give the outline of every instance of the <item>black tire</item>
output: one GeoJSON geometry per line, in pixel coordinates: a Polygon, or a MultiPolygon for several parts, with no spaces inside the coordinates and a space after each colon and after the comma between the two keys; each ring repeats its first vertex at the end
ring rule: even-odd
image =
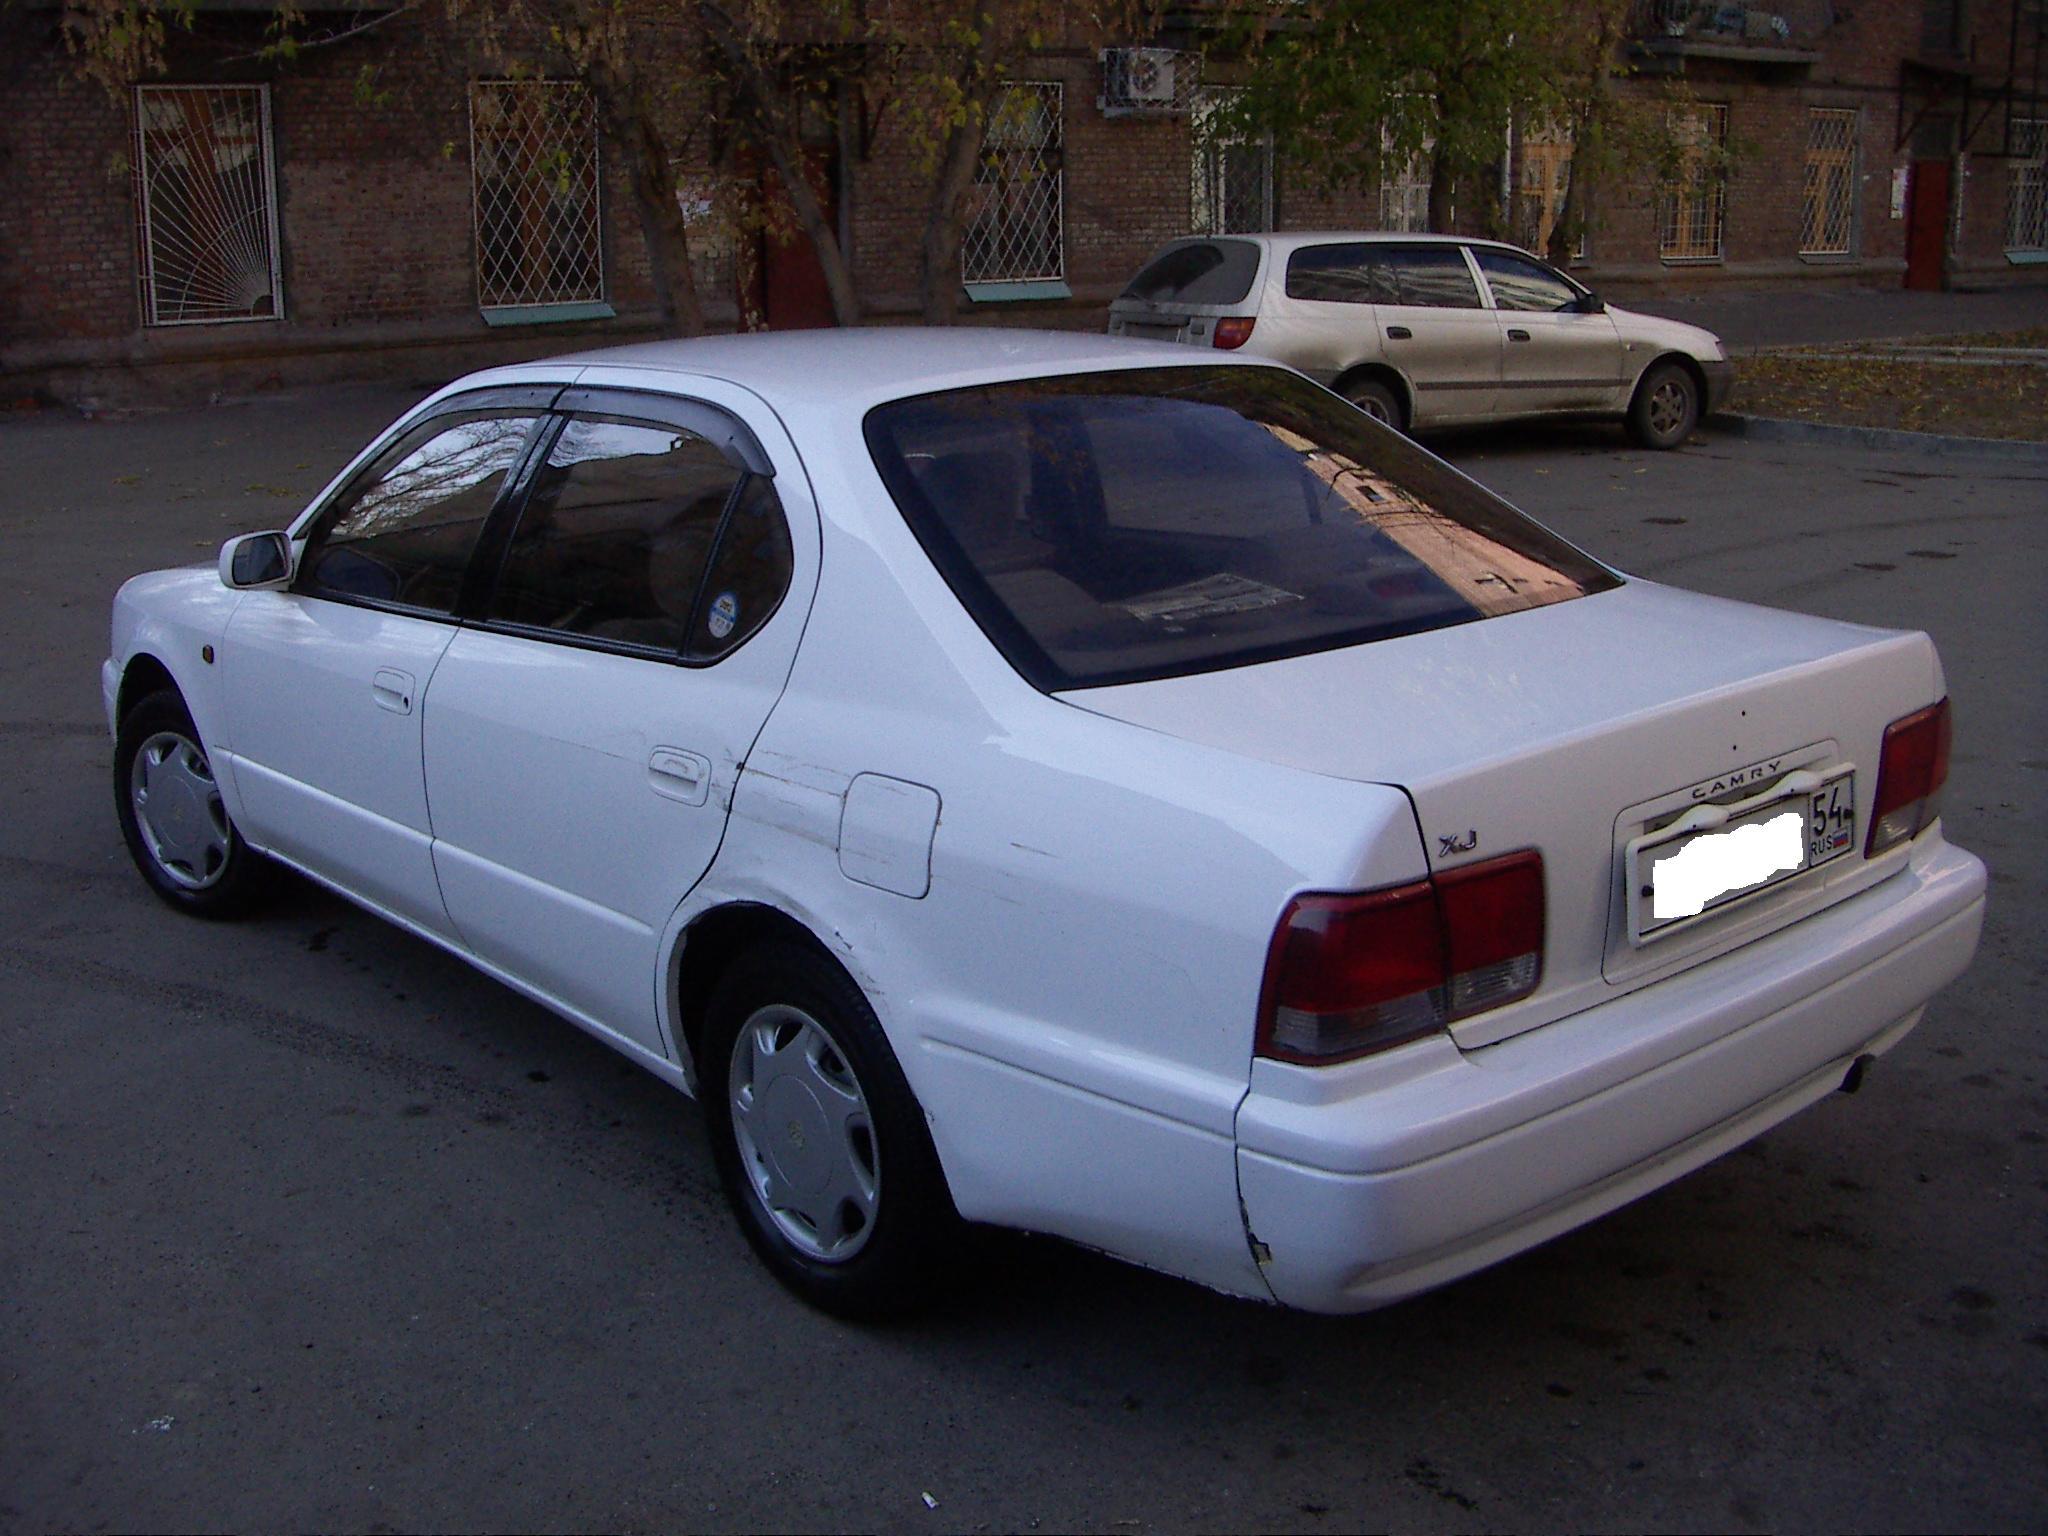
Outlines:
{"type": "Polygon", "coordinates": [[[1405,432],[1407,427],[1406,413],[1398,393],[1388,384],[1377,378],[1366,376],[1346,382],[1342,394],[1363,412],[1399,432],[1405,432]]]}
{"type": "Polygon", "coordinates": [[[147,884],[160,898],[183,913],[206,918],[227,918],[245,911],[260,882],[263,861],[233,827],[214,785],[204,746],[179,693],[166,688],[143,697],[119,720],[113,772],[115,810],[128,851],[147,884]],[[166,831],[184,834],[167,838],[142,823],[146,814],[162,820],[166,831]],[[152,769],[164,770],[155,787],[158,804],[154,814],[148,810],[152,769]],[[147,752],[150,764],[137,763],[147,752]]]}
{"type": "Polygon", "coordinates": [[[745,951],[726,970],[709,998],[698,1066],[701,1103],[719,1177],[746,1238],[777,1278],[808,1303],[835,1316],[871,1322],[906,1315],[929,1303],[958,1268],[964,1236],[921,1110],[864,995],[846,972],[822,952],[797,942],[773,942],[745,951]],[[750,1128],[736,1126],[735,1083],[742,1084],[752,1105],[750,1128]],[[831,1092],[849,1080],[862,1109],[852,1110],[831,1092]],[[845,1178],[866,1175],[867,1189],[842,1197],[845,1178]],[[762,1040],[786,1042],[767,1053],[762,1040]],[[771,1195],[788,1201],[771,1210],[771,1195]]]}
{"type": "Polygon", "coordinates": [[[1702,396],[1697,379],[1683,364],[1665,360],[1650,367],[1639,382],[1625,421],[1631,438],[1642,447],[1663,451],[1675,449],[1688,439],[1699,423],[1702,396]]]}

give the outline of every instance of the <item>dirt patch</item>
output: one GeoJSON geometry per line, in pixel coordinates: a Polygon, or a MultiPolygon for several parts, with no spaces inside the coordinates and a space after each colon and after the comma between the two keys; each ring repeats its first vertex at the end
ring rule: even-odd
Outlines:
{"type": "MultiPolygon", "coordinates": [[[[2048,365],[2019,362],[1968,362],[1909,359],[1832,349],[1765,353],[1742,360],[1728,409],[1744,414],[1843,425],[1867,426],[1976,437],[2048,441],[2048,365]]],[[[1977,348],[2048,347],[2048,327],[2021,331],[1926,339],[1914,345],[1977,348]]],[[[1874,352],[1886,344],[1865,344],[1874,352]]]]}

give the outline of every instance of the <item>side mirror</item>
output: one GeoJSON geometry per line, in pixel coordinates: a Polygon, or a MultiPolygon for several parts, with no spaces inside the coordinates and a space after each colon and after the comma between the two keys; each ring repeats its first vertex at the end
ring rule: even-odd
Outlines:
{"type": "Polygon", "coordinates": [[[279,530],[232,537],[221,548],[218,564],[219,575],[223,584],[231,588],[245,590],[282,587],[291,576],[291,546],[288,536],[279,530]]]}
{"type": "Polygon", "coordinates": [[[1574,307],[1579,312],[1589,314],[1597,314],[1604,313],[1607,307],[1604,302],[1597,294],[1591,292],[1582,295],[1574,307]]]}

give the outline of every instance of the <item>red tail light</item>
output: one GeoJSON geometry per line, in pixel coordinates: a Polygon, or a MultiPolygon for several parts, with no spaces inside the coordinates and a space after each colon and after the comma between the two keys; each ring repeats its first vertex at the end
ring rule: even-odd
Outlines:
{"type": "Polygon", "coordinates": [[[1215,320],[1212,339],[1216,349],[1235,349],[1245,344],[1252,334],[1256,317],[1226,317],[1215,320]]]}
{"type": "Polygon", "coordinates": [[[1939,813],[1940,792],[1948,774],[1952,731],[1950,701],[1945,697],[1940,702],[1890,723],[1884,734],[1870,828],[1866,843],[1866,857],[1873,857],[1917,835],[1934,821],[1939,813]]]}
{"type": "Polygon", "coordinates": [[[1540,974],[1544,926],[1542,857],[1531,849],[1408,885],[1359,894],[1308,894],[1291,901],[1272,938],[1262,993],[1256,1048],[1260,1055],[1305,1064],[1327,1064],[1383,1050],[1432,1034],[1454,1020],[1518,1000],[1533,992],[1540,974]]]}

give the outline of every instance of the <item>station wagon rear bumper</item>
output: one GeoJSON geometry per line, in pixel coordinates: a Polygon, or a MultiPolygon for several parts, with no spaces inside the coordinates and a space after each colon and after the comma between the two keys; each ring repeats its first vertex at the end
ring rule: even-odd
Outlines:
{"type": "Polygon", "coordinates": [[[1565,1232],[1716,1158],[1836,1089],[1859,1057],[1884,1052],[1913,1026],[1929,998],[1968,966],[1984,920],[1984,865],[1934,834],[1923,837],[1905,869],[1866,892],[1729,954],[1527,1034],[1465,1054],[1443,1039],[1367,1062],[1333,1094],[1325,1070],[1262,1062],[1238,1118],[1238,1183],[1254,1251],[1276,1300],[1326,1313],[1366,1310],[1439,1285],[1565,1232]]]}

